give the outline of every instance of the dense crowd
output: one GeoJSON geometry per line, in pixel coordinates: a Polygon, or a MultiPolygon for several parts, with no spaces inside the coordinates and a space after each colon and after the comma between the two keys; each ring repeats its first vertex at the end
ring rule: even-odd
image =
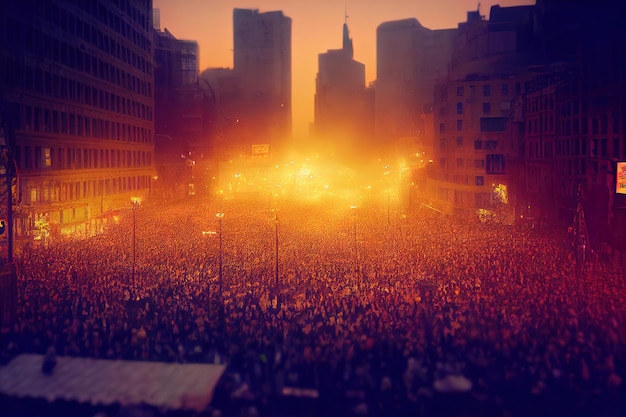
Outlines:
{"type": "Polygon", "coordinates": [[[136,213],[136,269],[132,279],[131,215],[110,226],[105,234],[82,241],[60,240],[43,247],[27,248],[18,260],[19,293],[17,322],[2,339],[1,352],[11,355],[26,352],[45,353],[51,345],[59,355],[154,361],[224,363],[228,369],[216,390],[209,412],[225,416],[324,415],[420,416],[459,415],[525,416],[530,415],[606,416],[621,415],[626,408],[626,305],[624,272],[591,256],[585,265],[578,266],[564,230],[519,230],[509,226],[459,221],[424,208],[404,214],[367,201],[355,209],[283,201],[267,204],[235,200],[139,209],[136,213]],[[219,234],[201,232],[219,230],[215,212],[222,211],[223,293],[219,292],[219,234]],[[275,267],[276,242],[278,246],[278,280],[275,267]]]}

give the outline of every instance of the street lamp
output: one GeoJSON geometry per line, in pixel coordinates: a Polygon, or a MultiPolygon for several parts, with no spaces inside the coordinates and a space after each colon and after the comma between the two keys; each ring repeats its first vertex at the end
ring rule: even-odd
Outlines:
{"type": "Polygon", "coordinates": [[[353,212],[353,222],[354,228],[353,226],[354,234],[354,244],[355,264],[355,273],[359,272],[358,271],[358,259],[357,240],[357,236],[356,213],[357,215],[356,210],[357,206],[353,205],[349,208],[351,208],[353,212]]]}
{"type": "Polygon", "coordinates": [[[279,302],[278,298],[279,290],[279,242],[278,223],[279,225],[277,214],[277,210],[275,213],[275,217],[274,221],[275,225],[275,290],[276,304],[276,308],[278,308],[279,302]]]}
{"type": "Polygon", "coordinates": [[[390,173],[388,169],[388,166],[385,166],[386,171],[382,174],[387,178],[386,184],[387,182],[387,223],[389,226],[390,222],[390,184],[389,177],[388,177],[390,173]]]}
{"type": "Polygon", "coordinates": [[[387,185],[387,224],[388,224],[392,223],[389,221],[389,185],[387,185]]]}
{"type": "Polygon", "coordinates": [[[132,299],[135,286],[135,278],[136,256],[136,210],[140,207],[141,199],[138,197],[131,197],[131,206],[133,222],[132,235],[132,272],[130,298],[132,299]]]}
{"type": "Polygon", "coordinates": [[[223,257],[222,222],[224,216],[224,212],[219,212],[215,214],[218,220],[219,228],[219,281],[218,279],[219,291],[220,303],[224,302],[223,301],[223,257]]]}

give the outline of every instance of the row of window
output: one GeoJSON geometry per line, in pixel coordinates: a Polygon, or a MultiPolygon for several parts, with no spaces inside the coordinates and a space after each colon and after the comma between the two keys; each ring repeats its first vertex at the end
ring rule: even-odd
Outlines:
{"type": "MultiPolygon", "coordinates": [[[[561,139],[554,141],[554,146],[552,141],[546,141],[543,145],[543,157],[551,159],[554,155],[559,156],[586,156],[599,158],[626,159],[626,137],[622,139],[622,145],[620,148],[620,138],[613,138],[612,142],[609,138],[590,138],[581,138],[561,139]],[[553,154],[553,146],[555,149],[553,154]]],[[[539,158],[539,145],[537,141],[530,141],[527,146],[526,155],[532,158],[539,158]]]]}
{"type": "MultiPolygon", "coordinates": [[[[453,178],[453,182],[460,185],[470,185],[470,176],[468,175],[454,175],[453,178]]],[[[474,176],[474,185],[479,186],[484,186],[485,182],[484,181],[484,176],[480,175],[481,176],[474,176]]]]}
{"type": "Polygon", "coordinates": [[[146,190],[150,188],[150,176],[129,176],[127,177],[118,177],[96,180],[69,182],[49,181],[45,181],[39,186],[33,186],[27,185],[27,191],[23,197],[25,204],[50,203],[73,201],[83,199],[94,198],[142,190],[146,190]]]}
{"type": "MultiPolygon", "coordinates": [[[[90,83],[83,83],[43,69],[21,63],[16,60],[8,58],[0,67],[0,83],[7,86],[35,92],[59,99],[67,100],[84,105],[92,106],[107,110],[125,114],[147,120],[152,120],[152,107],[148,105],[114,93],[109,89],[100,89],[90,83]]],[[[127,73],[125,78],[121,70],[117,69],[112,74],[122,78],[113,81],[126,92],[134,91],[150,98],[152,94],[151,84],[127,73]]],[[[95,79],[94,84],[99,83],[95,79]]]]}
{"type": "MultiPolygon", "coordinates": [[[[480,117],[480,132],[502,132],[506,131],[508,123],[508,117],[480,117]]],[[[459,118],[456,122],[456,131],[463,131],[463,120],[459,118]]],[[[446,123],[439,123],[439,133],[445,133],[446,129],[446,123]]]]}
{"type": "Polygon", "coordinates": [[[530,97],[525,100],[525,112],[530,113],[535,113],[539,111],[552,110],[554,109],[554,95],[546,95],[539,97],[530,97]]]}
{"type": "MultiPolygon", "coordinates": [[[[485,115],[490,115],[492,112],[492,107],[490,102],[483,102],[482,105],[482,113],[485,115]]],[[[508,115],[510,107],[510,102],[502,102],[501,105],[500,112],[504,115],[508,115]]],[[[464,108],[462,102],[457,102],[456,107],[456,114],[460,115],[464,114],[464,108]]],[[[446,117],[446,107],[439,107],[439,118],[442,119],[446,117]]]]}
{"type": "MultiPolygon", "coordinates": [[[[461,206],[470,207],[473,195],[474,207],[480,207],[484,208],[489,207],[493,207],[494,201],[493,193],[476,193],[468,191],[454,190],[454,204],[457,206],[461,206]]],[[[444,201],[449,201],[450,190],[443,187],[437,187],[437,199],[444,201]]],[[[480,176],[481,177],[476,176],[475,181],[476,185],[484,185],[484,177],[480,176]]]]}
{"type": "Polygon", "coordinates": [[[597,169],[598,165],[597,161],[589,161],[584,158],[575,158],[571,159],[560,160],[556,161],[556,171],[559,175],[566,176],[580,175],[585,176],[588,174],[588,171],[594,175],[598,173],[597,169]]]}
{"type": "MultiPolygon", "coordinates": [[[[140,94],[147,95],[146,81],[133,76],[118,65],[114,65],[104,60],[96,58],[94,51],[88,51],[86,46],[82,45],[78,46],[72,45],[40,31],[24,25],[23,30],[19,30],[21,25],[9,18],[7,27],[15,24],[17,31],[7,31],[7,39],[10,45],[21,50],[31,53],[36,56],[73,69],[107,82],[117,83],[140,94]]],[[[115,42],[115,50],[111,51],[113,56],[119,60],[133,66],[146,75],[152,75],[152,68],[147,58],[144,58],[115,42]]]]}
{"type": "Polygon", "coordinates": [[[607,172],[609,169],[609,162],[596,159],[589,160],[585,158],[568,158],[566,159],[562,159],[556,160],[556,172],[563,177],[580,175],[581,176],[587,176],[585,175],[595,176],[601,172],[607,172]]]}
{"type": "MultiPolygon", "coordinates": [[[[501,83],[499,92],[501,97],[508,97],[510,93],[510,87],[508,83],[501,83]]],[[[482,96],[487,97],[492,96],[492,91],[491,84],[482,84],[482,96]]],[[[456,97],[465,97],[465,86],[457,86],[456,91],[456,97]]],[[[468,85],[469,92],[469,96],[472,97],[476,94],[476,85],[468,85]]],[[[522,92],[521,83],[515,83],[515,95],[520,95],[522,92]]]]}
{"type": "Polygon", "coordinates": [[[534,134],[541,133],[554,133],[554,113],[541,113],[540,117],[536,117],[528,118],[526,123],[527,123],[526,133],[534,134]]]}
{"type": "Polygon", "coordinates": [[[554,158],[553,147],[553,141],[544,141],[543,146],[543,155],[540,155],[540,143],[536,140],[531,140],[527,142],[525,152],[526,157],[533,159],[540,158],[554,158]]]}
{"type": "MultiPolygon", "coordinates": [[[[576,135],[581,134],[606,135],[608,131],[607,129],[606,120],[599,122],[599,118],[592,118],[592,127],[590,133],[589,126],[589,118],[575,118],[573,119],[561,119],[557,126],[557,133],[564,136],[576,135]]],[[[552,117],[544,118],[544,122],[549,122],[547,126],[538,126],[538,119],[528,120],[527,123],[527,131],[530,133],[534,133],[552,131],[552,117]]],[[[619,132],[615,131],[613,133],[617,134],[619,132]]]]}
{"type": "MultiPolygon", "coordinates": [[[[573,123],[578,123],[577,120],[581,120],[581,130],[585,130],[581,133],[587,133],[588,126],[589,101],[586,99],[580,100],[575,100],[564,102],[559,105],[558,115],[562,118],[569,116],[578,116],[582,114],[582,117],[576,117],[572,119],[573,123]]],[[[591,117],[592,123],[592,134],[607,134],[608,130],[609,120],[608,114],[603,114],[598,117],[591,117]]],[[[618,111],[614,110],[611,115],[612,133],[616,134],[620,132],[620,116],[618,111]]],[[[608,107],[608,103],[603,102],[599,103],[595,103],[594,107],[605,109],[608,107]]]]}
{"type": "MultiPolygon", "coordinates": [[[[604,135],[608,134],[608,118],[606,114],[599,117],[587,117],[565,118],[560,120],[557,126],[557,133],[564,136],[583,134],[604,135]],[[591,133],[589,127],[589,120],[591,120],[591,133]]],[[[550,112],[546,112],[537,117],[532,117],[527,119],[526,124],[526,132],[533,134],[550,132],[554,133],[554,113],[550,112]]],[[[615,114],[612,120],[612,133],[619,134],[619,118],[615,114]]]]}
{"type": "MultiPolygon", "coordinates": [[[[505,174],[505,154],[487,154],[485,159],[474,159],[474,168],[479,169],[485,169],[486,174],[505,174]]],[[[445,158],[440,158],[439,165],[442,171],[448,169],[448,160],[445,158]]],[[[464,165],[464,159],[456,159],[457,167],[458,169],[464,165]]]]}
{"type": "Polygon", "coordinates": [[[83,138],[88,137],[140,143],[152,143],[152,130],[144,127],[97,118],[93,118],[70,112],[65,112],[44,108],[28,106],[21,106],[13,102],[9,107],[13,110],[12,114],[16,129],[27,131],[75,136],[83,138]]]}
{"type": "Polygon", "coordinates": [[[476,169],[484,169],[485,167],[485,159],[469,159],[457,158],[456,161],[456,167],[459,168],[470,167],[472,166],[476,169]]]}
{"type": "MultiPolygon", "coordinates": [[[[88,15],[124,38],[130,41],[139,48],[146,51],[150,51],[150,39],[144,34],[152,29],[148,14],[152,12],[150,7],[140,10],[136,8],[127,0],[103,1],[81,1],[73,2],[88,15]],[[143,30],[138,32],[133,25],[126,21],[126,17],[110,8],[109,2],[114,4],[131,20],[143,30]]],[[[89,28],[84,20],[76,15],[68,8],[59,6],[56,1],[46,0],[30,0],[36,2],[32,9],[34,13],[57,27],[96,45],[93,36],[90,37],[89,28]]]]}
{"type": "Polygon", "coordinates": [[[608,158],[626,158],[626,137],[622,138],[622,145],[620,153],[620,139],[615,137],[612,141],[612,148],[610,153],[609,148],[610,140],[607,138],[582,138],[562,139],[555,141],[555,150],[556,156],[586,156],[608,158]]]}
{"type": "MultiPolygon", "coordinates": [[[[474,150],[495,150],[498,145],[498,140],[474,140],[474,150]]],[[[464,138],[461,136],[456,137],[456,146],[461,148],[464,144],[464,138]]],[[[446,148],[446,137],[441,137],[439,143],[441,148],[446,148]]]]}
{"type": "Polygon", "coordinates": [[[97,149],[55,148],[36,146],[37,147],[25,146],[22,147],[18,146],[15,151],[15,159],[19,169],[50,169],[54,170],[73,169],[125,168],[129,168],[148,167],[152,166],[152,156],[151,152],[114,149],[97,149]]]}

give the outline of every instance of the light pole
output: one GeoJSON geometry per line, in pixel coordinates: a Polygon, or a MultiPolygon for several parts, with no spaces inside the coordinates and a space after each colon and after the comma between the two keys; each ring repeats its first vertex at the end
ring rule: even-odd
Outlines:
{"type": "Polygon", "coordinates": [[[354,234],[353,232],[354,242],[355,266],[355,273],[359,272],[358,271],[358,260],[357,239],[357,233],[356,214],[356,210],[357,206],[353,205],[352,204],[351,208],[353,212],[353,228],[354,234]]]}
{"type": "Polygon", "coordinates": [[[132,300],[135,286],[135,278],[136,256],[136,211],[140,204],[141,199],[137,197],[131,197],[131,205],[133,222],[132,235],[132,265],[131,286],[130,297],[132,300]]]}
{"type": "Polygon", "coordinates": [[[387,182],[386,180],[387,186],[387,223],[389,226],[390,222],[390,186],[389,175],[390,173],[388,169],[389,168],[386,164],[385,168],[385,172],[384,170],[383,176],[387,178],[387,182]]]}
{"type": "Polygon", "coordinates": [[[388,224],[392,223],[389,221],[389,185],[387,185],[387,224],[388,224]]]}
{"type": "Polygon", "coordinates": [[[279,302],[278,304],[279,284],[279,239],[278,224],[277,210],[275,213],[275,222],[274,220],[275,226],[275,290],[276,304],[276,308],[278,308],[279,302]]]}
{"type": "Polygon", "coordinates": [[[224,302],[223,301],[223,249],[222,230],[222,221],[224,216],[224,212],[219,212],[215,214],[218,220],[219,228],[219,279],[218,277],[219,293],[220,303],[224,302]]]}

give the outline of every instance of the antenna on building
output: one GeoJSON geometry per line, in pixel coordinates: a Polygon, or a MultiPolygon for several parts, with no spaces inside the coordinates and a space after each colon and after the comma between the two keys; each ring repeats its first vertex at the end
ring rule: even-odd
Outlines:
{"type": "Polygon", "coordinates": [[[347,20],[349,16],[348,17],[347,10],[347,6],[345,6],[344,17],[344,23],[347,24],[347,20]]]}
{"type": "Polygon", "coordinates": [[[478,2],[477,8],[477,12],[480,13],[480,4],[482,3],[478,2]]]}
{"type": "Polygon", "coordinates": [[[343,44],[342,48],[343,50],[348,52],[349,55],[352,59],[353,55],[353,48],[352,39],[350,38],[349,31],[347,23],[348,16],[347,12],[347,8],[346,6],[344,14],[343,37],[343,44]]]}

